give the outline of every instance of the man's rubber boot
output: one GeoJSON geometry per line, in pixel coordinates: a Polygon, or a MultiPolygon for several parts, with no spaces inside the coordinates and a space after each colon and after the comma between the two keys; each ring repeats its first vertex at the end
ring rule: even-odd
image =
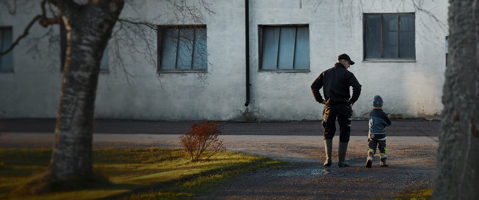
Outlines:
{"type": "Polygon", "coordinates": [[[368,151],[368,155],[367,159],[366,168],[371,168],[373,159],[373,153],[370,151],[368,151]]]}
{"type": "Polygon", "coordinates": [[[388,167],[389,165],[386,160],[385,158],[381,158],[380,161],[380,167],[388,167]]]}
{"type": "Polygon", "coordinates": [[[339,160],[338,165],[340,167],[349,167],[349,162],[345,162],[345,160],[348,144],[347,142],[339,142],[338,153],[339,160]]]}
{"type": "Polygon", "coordinates": [[[332,139],[325,139],[324,142],[325,152],[326,156],[326,160],[323,165],[326,166],[331,166],[332,162],[331,160],[332,148],[332,139]]]}

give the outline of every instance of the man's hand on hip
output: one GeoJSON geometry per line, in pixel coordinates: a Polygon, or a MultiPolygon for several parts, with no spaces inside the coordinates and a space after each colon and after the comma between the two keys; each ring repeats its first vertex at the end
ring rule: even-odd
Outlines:
{"type": "Polygon", "coordinates": [[[353,106],[355,102],[351,102],[350,100],[346,100],[346,102],[347,102],[351,105],[349,106],[353,106]]]}

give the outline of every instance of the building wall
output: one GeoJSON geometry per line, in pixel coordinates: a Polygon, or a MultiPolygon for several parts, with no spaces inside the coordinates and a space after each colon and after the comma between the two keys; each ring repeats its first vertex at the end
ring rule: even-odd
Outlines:
{"type": "MultiPolygon", "coordinates": [[[[249,106],[245,107],[245,13],[243,0],[232,0],[228,1],[208,0],[212,13],[204,13],[207,32],[208,73],[157,73],[157,68],[145,59],[145,55],[123,51],[125,68],[111,64],[109,72],[100,74],[95,111],[97,118],[161,120],[257,120],[261,121],[276,120],[321,120],[323,106],[315,101],[309,86],[321,72],[333,66],[339,54],[346,53],[357,63],[350,68],[362,85],[362,93],[357,103],[353,106],[355,119],[361,117],[372,109],[372,99],[377,93],[384,98],[384,111],[388,113],[401,114],[405,117],[420,117],[433,118],[439,115],[443,107],[441,101],[445,67],[445,37],[447,33],[447,11],[448,3],[444,0],[437,2],[415,1],[384,1],[364,0],[359,2],[351,0],[346,1],[326,0],[321,1],[289,0],[250,0],[250,57],[251,101],[249,106]],[[363,13],[415,13],[416,60],[412,62],[379,62],[363,61],[363,13]],[[258,25],[283,25],[287,24],[308,24],[310,41],[310,71],[301,73],[267,72],[259,70],[258,25]]],[[[14,51],[14,73],[0,73],[0,116],[4,118],[47,118],[56,117],[59,99],[61,74],[60,70],[59,49],[49,48],[47,39],[40,39],[43,56],[39,57],[27,52],[33,43],[23,42],[14,51]]],[[[160,3],[144,0],[143,5],[135,11],[126,6],[121,17],[133,17],[153,20],[159,25],[167,25],[174,17],[171,10],[160,3]]],[[[12,26],[15,38],[22,34],[23,29],[40,9],[34,7],[30,14],[24,13],[11,16],[2,11],[0,15],[0,26],[12,26]]],[[[48,30],[36,25],[32,29],[30,38],[39,36],[48,30]]],[[[53,29],[58,34],[58,26],[53,29]]]]}
{"type": "MultiPolygon", "coordinates": [[[[60,95],[61,81],[60,62],[59,41],[54,41],[50,43],[47,38],[39,38],[50,30],[35,24],[30,30],[28,36],[17,45],[13,51],[13,72],[0,72],[0,118],[36,118],[55,117],[57,112],[60,95]]],[[[0,7],[0,27],[12,27],[13,37],[15,39],[22,35],[26,26],[38,14],[42,12],[39,9],[39,2],[29,2],[24,5],[16,8],[16,15],[10,15],[7,7],[2,4],[0,7]]],[[[58,35],[59,30],[57,26],[53,26],[51,32],[58,35]]]]}

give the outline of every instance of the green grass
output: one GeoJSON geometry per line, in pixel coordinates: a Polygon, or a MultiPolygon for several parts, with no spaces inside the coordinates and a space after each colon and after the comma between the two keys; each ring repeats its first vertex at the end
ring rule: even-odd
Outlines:
{"type": "Polygon", "coordinates": [[[427,188],[423,189],[418,189],[410,191],[411,190],[405,191],[399,195],[396,199],[404,199],[417,200],[432,199],[432,196],[433,188],[427,188]]]}
{"type": "Polygon", "coordinates": [[[283,162],[264,157],[239,153],[223,152],[215,155],[208,160],[201,160],[197,162],[190,162],[183,150],[171,149],[149,148],[145,149],[96,149],[93,153],[93,163],[94,171],[108,178],[112,185],[106,187],[75,191],[26,196],[15,196],[9,193],[30,179],[32,175],[45,171],[50,161],[51,150],[45,149],[8,149],[0,150],[0,162],[4,163],[0,170],[0,198],[19,199],[72,199],[93,199],[119,195],[126,199],[181,199],[209,192],[215,186],[239,174],[248,171],[288,164],[283,162]]]}

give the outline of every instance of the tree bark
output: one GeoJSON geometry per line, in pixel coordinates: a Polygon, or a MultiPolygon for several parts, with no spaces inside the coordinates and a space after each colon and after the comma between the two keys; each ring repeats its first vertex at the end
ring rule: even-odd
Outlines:
{"type": "Polygon", "coordinates": [[[67,178],[79,177],[93,173],[92,160],[92,136],[93,130],[94,108],[98,78],[100,64],[103,52],[111,35],[112,30],[124,5],[124,0],[92,1],[85,5],[79,5],[71,1],[65,1],[61,0],[57,1],[51,0],[50,2],[59,10],[62,15],[67,35],[67,48],[57,120],[55,131],[55,142],[50,165],[48,170],[51,178],[59,180],[67,178]]]}
{"type": "Polygon", "coordinates": [[[439,145],[437,161],[437,169],[434,182],[434,186],[433,199],[477,199],[479,196],[479,161],[478,157],[479,151],[479,132],[478,128],[479,122],[479,53],[478,49],[479,41],[479,20],[478,4],[477,0],[450,0],[449,15],[449,26],[450,30],[449,41],[449,50],[448,61],[445,75],[446,79],[443,90],[443,95],[442,99],[444,106],[441,124],[441,132],[439,136],[439,145]]]}

